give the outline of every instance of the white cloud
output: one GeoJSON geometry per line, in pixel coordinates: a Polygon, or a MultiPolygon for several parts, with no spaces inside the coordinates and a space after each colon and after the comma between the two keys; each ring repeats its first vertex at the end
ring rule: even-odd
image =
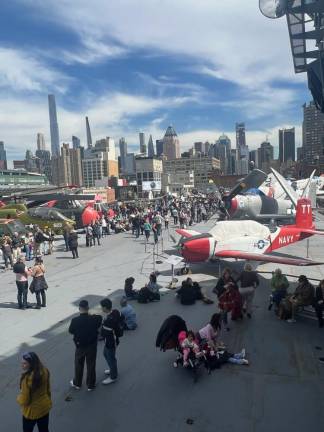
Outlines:
{"type": "MultiPolygon", "coordinates": [[[[89,117],[93,138],[98,139],[108,135],[117,139],[125,135],[135,140],[134,128],[130,126],[131,121],[136,117],[157,112],[162,108],[170,106],[177,107],[192,101],[192,97],[176,97],[156,98],[115,92],[106,94],[99,99],[94,98],[88,101],[87,107],[81,107],[78,112],[67,110],[57,104],[57,112],[61,142],[70,142],[72,135],[79,136],[85,144],[85,115],[89,117]]],[[[0,100],[0,120],[1,140],[4,141],[9,155],[8,159],[22,157],[27,149],[36,149],[36,133],[41,132],[45,133],[48,148],[50,148],[49,122],[47,100],[23,99],[2,96],[0,100]]],[[[156,118],[152,124],[157,125],[163,120],[156,118]]]]}
{"type": "Polygon", "coordinates": [[[50,68],[38,59],[32,56],[32,54],[15,49],[0,47],[0,88],[11,89],[17,92],[21,91],[40,92],[46,91],[49,89],[63,93],[66,89],[66,85],[69,79],[65,75],[50,68]]]}
{"type": "Polygon", "coordinates": [[[46,15],[73,29],[83,38],[101,42],[114,40],[127,47],[152,49],[155,53],[166,52],[176,55],[183,55],[193,58],[192,67],[216,77],[232,81],[242,86],[256,88],[275,79],[294,81],[300,80],[294,74],[291,58],[288,34],[285,20],[269,20],[262,16],[259,10],[257,0],[242,2],[238,0],[205,0],[201,2],[194,0],[143,0],[139,2],[134,0],[94,0],[90,2],[86,0],[48,0],[44,2],[35,2],[35,0],[21,0],[32,6],[37,6],[38,11],[43,9],[46,15]]]}

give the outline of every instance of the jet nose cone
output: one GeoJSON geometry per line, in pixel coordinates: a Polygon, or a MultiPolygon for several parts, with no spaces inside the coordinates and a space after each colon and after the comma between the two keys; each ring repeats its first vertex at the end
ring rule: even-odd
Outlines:
{"type": "Polygon", "coordinates": [[[98,214],[97,211],[90,207],[86,207],[83,212],[82,215],[82,220],[83,226],[85,226],[90,224],[98,218],[98,214]]]}
{"type": "Polygon", "coordinates": [[[229,212],[231,216],[234,215],[238,207],[238,202],[236,198],[235,197],[231,199],[230,205],[229,212]]]}
{"type": "Polygon", "coordinates": [[[210,238],[204,238],[202,239],[196,239],[190,240],[186,242],[182,245],[182,255],[186,261],[191,262],[202,262],[208,260],[210,257],[210,238]]]}

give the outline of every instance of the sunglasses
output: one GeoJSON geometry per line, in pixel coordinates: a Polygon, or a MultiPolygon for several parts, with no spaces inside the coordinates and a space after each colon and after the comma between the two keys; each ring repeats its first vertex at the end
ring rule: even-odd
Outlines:
{"type": "Polygon", "coordinates": [[[26,354],[25,352],[22,356],[23,360],[28,361],[32,360],[32,357],[30,353],[28,351],[26,354]]]}

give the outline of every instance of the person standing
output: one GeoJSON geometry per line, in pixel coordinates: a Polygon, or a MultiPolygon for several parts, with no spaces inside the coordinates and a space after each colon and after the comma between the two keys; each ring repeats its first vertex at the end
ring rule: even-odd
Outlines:
{"type": "Polygon", "coordinates": [[[76,347],[75,354],[75,369],[74,378],[70,381],[70,385],[74,388],[78,390],[81,388],[83,377],[84,365],[86,361],[87,373],[86,382],[88,391],[92,391],[96,385],[96,368],[97,346],[99,329],[102,323],[102,317],[99,315],[89,315],[89,305],[87,300],[81,300],[79,304],[79,308],[80,316],[72,318],[69,328],[69,333],[73,334],[73,339],[76,347]]]}
{"type": "Polygon", "coordinates": [[[147,243],[149,241],[151,230],[152,229],[151,224],[150,224],[148,219],[146,219],[146,220],[143,227],[144,227],[144,231],[147,243]]]}
{"type": "Polygon", "coordinates": [[[246,312],[248,318],[251,318],[253,301],[256,287],[259,285],[259,279],[256,272],[252,268],[251,264],[246,263],[243,271],[236,282],[240,282],[240,287],[239,291],[241,295],[243,304],[243,312],[246,312]]]}
{"type": "Polygon", "coordinates": [[[104,353],[103,353],[108,365],[109,369],[105,370],[105,374],[110,376],[101,382],[106,385],[113,383],[117,380],[118,376],[118,371],[116,355],[116,350],[119,343],[119,339],[122,335],[121,328],[121,318],[120,313],[116,310],[112,310],[112,302],[108,297],[100,301],[102,311],[106,314],[101,331],[101,336],[103,337],[105,342],[104,353]]]}
{"type": "Polygon", "coordinates": [[[11,244],[9,239],[5,237],[2,241],[2,245],[1,248],[2,250],[5,267],[4,270],[5,270],[9,269],[9,264],[12,269],[13,265],[13,261],[11,244]]]}
{"type": "Polygon", "coordinates": [[[34,278],[30,286],[30,291],[36,294],[36,300],[37,302],[36,309],[41,309],[41,307],[46,307],[46,294],[45,292],[48,288],[48,286],[44,276],[45,272],[45,267],[43,263],[42,257],[39,256],[35,258],[35,263],[31,270],[31,276],[34,278]]]}
{"type": "Polygon", "coordinates": [[[47,368],[44,367],[36,353],[32,352],[29,352],[22,355],[22,370],[23,372],[20,381],[20,393],[17,397],[17,402],[21,408],[23,419],[23,432],[32,432],[36,424],[39,432],[49,432],[49,413],[52,406],[50,383],[50,374],[47,368]]]}
{"type": "Polygon", "coordinates": [[[16,275],[17,296],[18,304],[19,309],[26,309],[28,305],[27,306],[28,286],[28,279],[29,273],[27,268],[25,264],[25,256],[19,256],[17,262],[13,265],[13,270],[16,275]]]}
{"type": "Polygon", "coordinates": [[[78,235],[77,233],[73,228],[69,235],[68,240],[68,244],[69,248],[72,253],[72,255],[73,259],[78,258],[79,258],[78,251],[78,235]]]}
{"type": "Polygon", "coordinates": [[[21,254],[21,250],[22,242],[17,232],[15,232],[12,238],[11,247],[12,248],[13,262],[16,263],[18,259],[18,258],[21,254]]]}
{"type": "Polygon", "coordinates": [[[321,280],[315,291],[315,296],[313,304],[318,320],[319,327],[322,328],[324,324],[323,318],[324,302],[324,280],[321,280]]]}
{"type": "Polygon", "coordinates": [[[71,229],[70,225],[67,223],[65,223],[63,229],[63,236],[65,244],[65,251],[68,251],[69,249],[68,240],[71,229]]]}

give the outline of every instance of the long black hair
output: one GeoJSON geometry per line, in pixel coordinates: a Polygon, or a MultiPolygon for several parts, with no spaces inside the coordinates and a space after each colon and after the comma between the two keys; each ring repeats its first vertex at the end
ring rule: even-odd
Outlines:
{"type": "Polygon", "coordinates": [[[210,321],[210,323],[214,330],[220,330],[221,328],[221,314],[219,313],[214,313],[211,318],[210,321]]]}
{"type": "Polygon", "coordinates": [[[41,385],[44,378],[44,370],[46,370],[48,375],[49,372],[44,367],[39,358],[35,352],[28,352],[24,354],[23,354],[22,358],[28,363],[30,367],[29,367],[28,371],[24,372],[21,377],[20,382],[20,388],[22,383],[23,379],[29,375],[33,374],[32,379],[31,391],[31,395],[32,395],[34,391],[38,389],[41,385]]]}

